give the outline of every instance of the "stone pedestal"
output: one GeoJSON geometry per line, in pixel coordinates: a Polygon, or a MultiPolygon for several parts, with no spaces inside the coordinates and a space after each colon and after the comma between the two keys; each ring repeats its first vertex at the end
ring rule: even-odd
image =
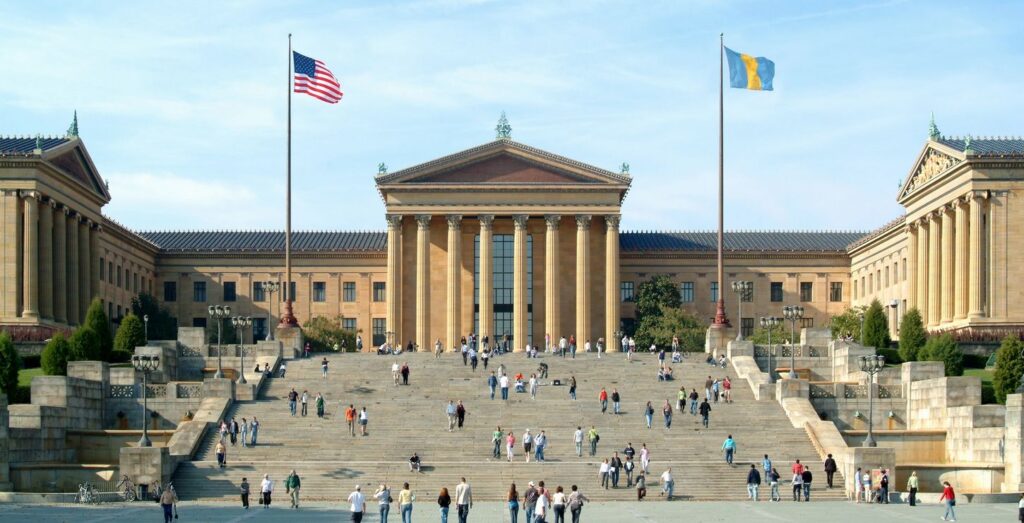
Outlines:
{"type": "Polygon", "coordinates": [[[128,475],[136,485],[148,485],[156,481],[160,481],[161,485],[165,485],[170,481],[172,472],[172,464],[169,449],[165,447],[126,447],[120,449],[119,461],[120,473],[128,475]]]}
{"type": "Polygon", "coordinates": [[[843,472],[847,492],[852,492],[854,488],[854,482],[853,475],[857,468],[861,468],[861,475],[866,471],[872,474],[872,485],[877,487],[880,476],[873,473],[875,471],[888,470],[890,485],[890,496],[898,496],[895,478],[896,452],[894,448],[878,447],[853,447],[848,450],[852,458],[847,462],[843,472]]]}
{"type": "Polygon", "coordinates": [[[1024,394],[1009,394],[1006,399],[1005,420],[1005,446],[1004,461],[1005,465],[1004,482],[1002,486],[1002,492],[1019,492],[1024,491],[1024,453],[1024,394]]]}
{"type": "Polygon", "coordinates": [[[827,328],[803,328],[800,333],[800,342],[802,346],[821,347],[828,347],[831,341],[831,330],[827,328]]]}
{"type": "Polygon", "coordinates": [[[0,393],[0,492],[8,492],[13,490],[13,486],[10,481],[9,466],[9,442],[8,419],[8,401],[6,395],[0,393]]]}
{"type": "Polygon", "coordinates": [[[790,379],[783,376],[776,382],[776,398],[780,401],[786,398],[809,398],[809,381],[801,379],[790,379]]]}
{"type": "Polygon", "coordinates": [[[214,378],[203,381],[203,394],[205,398],[227,398],[233,400],[235,399],[235,382],[227,378],[214,378]]]}
{"type": "Polygon", "coordinates": [[[275,330],[275,339],[281,343],[283,347],[283,356],[286,358],[298,358],[302,353],[304,338],[301,328],[294,326],[284,326],[278,325],[275,330]]]}
{"type": "Polygon", "coordinates": [[[754,357],[754,343],[746,340],[740,341],[736,341],[734,340],[727,343],[727,357],[731,360],[737,356],[747,356],[754,357]]]}
{"type": "Polygon", "coordinates": [[[705,347],[705,353],[710,353],[716,356],[716,357],[727,349],[727,345],[730,340],[734,338],[730,328],[723,328],[709,327],[706,332],[705,347]]]}

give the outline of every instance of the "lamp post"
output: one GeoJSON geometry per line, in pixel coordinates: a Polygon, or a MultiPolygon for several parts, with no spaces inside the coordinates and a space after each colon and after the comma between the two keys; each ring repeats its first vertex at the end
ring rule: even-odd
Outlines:
{"type": "Polygon", "coordinates": [[[266,340],[270,341],[274,341],[273,332],[273,327],[269,325],[272,324],[273,308],[273,295],[280,290],[280,283],[276,281],[268,280],[260,283],[265,293],[269,294],[268,301],[268,311],[270,318],[269,317],[266,340]]]}
{"type": "Polygon", "coordinates": [[[859,365],[861,370],[869,375],[868,392],[869,401],[868,424],[868,432],[863,444],[866,447],[876,447],[877,444],[872,435],[873,425],[873,404],[874,394],[873,387],[875,375],[884,368],[885,360],[884,356],[880,355],[874,355],[870,356],[859,356],[859,365]]]}
{"type": "Polygon", "coordinates": [[[149,373],[155,370],[159,364],[159,356],[135,355],[132,358],[132,364],[135,370],[142,373],[143,379],[141,393],[143,400],[143,408],[142,425],[143,433],[141,438],[138,443],[138,447],[151,447],[152,445],[148,435],[147,425],[148,405],[148,396],[147,392],[148,378],[149,373]]]}
{"type": "Polygon", "coordinates": [[[760,319],[761,327],[768,331],[768,370],[770,383],[775,383],[774,370],[772,366],[772,353],[773,351],[771,337],[773,328],[777,326],[782,321],[777,317],[763,317],[760,319]]]}
{"type": "Polygon", "coordinates": [[[866,311],[862,309],[859,311],[858,315],[860,322],[860,336],[859,341],[862,346],[866,346],[864,338],[865,330],[865,323],[866,311]]]}
{"type": "Polygon", "coordinates": [[[221,348],[222,332],[222,319],[230,317],[231,313],[231,309],[230,306],[215,305],[208,306],[208,315],[217,322],[217,329],[218,335],[217,342],[218,370],[214,377],[218,379],[224,377],[222,369],[222,352],[221,348]]]}
{"type": "Polygon", "coordinates": [[[144,332],[146,343],[147,346],[148,344],[148,323],[149,319],[148,314],[144,314],[143,318],[144,322],[144,332]]]}
{"type": "Polygon", "coordinates": [[[802,306],[785,306],[783,309],[783,315],[786,320],[790,321],[791,325],[791,341],[790,345],[791,359],[790,371],[788,377],[795,380],[798,376],[795,370],[795,326],[797,321],[803,317],[804,309],[802,306]]]}
{"type": "Polygon", "coordinates": [[[733,290],[737,294],[738,318],[739,325],[737,332],[736,341],[743,341],[743,336],[742,301],[753,291],[753,282],[749,281],[733,281],[731,285],[733,290]]]}
{"type": "Polygon", "coordinates": [[[244,373],[245,364],[244,363],[244,330],[252,324],[252,320],[251,317],[232,317],[231,321],[235,328],[239,341],[240,373],[237,383],[242,384],[246,384],[247,382],[244,373]]]}

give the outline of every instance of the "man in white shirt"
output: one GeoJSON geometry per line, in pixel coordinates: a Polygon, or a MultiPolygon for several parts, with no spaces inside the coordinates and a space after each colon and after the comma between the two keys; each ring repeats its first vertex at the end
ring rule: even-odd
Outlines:
{"type": "Polygon", "coordinates": [[[673,477],[671,473],[671,466],[661,475],[662,488],[662,492],[658,495],[665,495],[667,492],[667,500],[671,501],[672,499],[674,488],[674,481],[673,477]]]}
{"type": "Polygon", "coordinates": [[[567,340],[564,336],[560,338],[559,343],[559,349],[560,353],[564,353],[567,349],[568,345],[568,341],[567,340]]]}
{"type": "Polygon", "coordinates": [[[460,523],[466,523],[467,521],[469,511],[472,506],[472,497],[471,488],[464,477],[462,477],[461,482],[457,485],[455,493],[455,499],[460,523]]]}
{"type": "Polygon", "coordinates": [[[502,400],[508,400],[509,380],[508,376],[503,372],[499,378],[499,384],[501,391],[501,396],[502,400]]]}
{"type": "Polygon", "coordinates": [[[361,491],[360,485],[356,485],[355,489],[347,498],[351,505],[350,510],[352,514],[352,521],[357,523],[361,522],[365,507],[365,498],[361,491]]]}
{"type": "Polygon", "coordinates": [[[628,352],[629,344],[629,337],[624,335],[621,341],[621,346],[620,350],[625,351],[623,352],[628,352]]]}
{"type": "Polygon", "coordinates": [[[582,457],[582,453],[584,433],[580,425],[575,432],[573,437],[578,457],[582,457]]]}
{"type": "Polygon", "coordinates": [[[400,374],[400,367],[396,360],[392,365],[391,370],[393,375],[393,379],[396,386],[399,384],[400,374]]]}

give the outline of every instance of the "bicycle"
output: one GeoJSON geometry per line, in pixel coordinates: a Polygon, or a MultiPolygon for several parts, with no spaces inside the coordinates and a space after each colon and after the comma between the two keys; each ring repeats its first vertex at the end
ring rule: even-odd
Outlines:
{"type": "Polygon", "coordinates": [[[99,503],[99,499],[95,488],[91,483],[87,482],[79,485],[79,490],[76,499],[76,503],[95,504],[99,503]]]}
{"type": "Polygon", "coordinates": [[[121,491],[121,495],[125,502],[135,502],[138,498],[134,482],[130,479],[128,475],[123,475],[118,487],[121,491]]]}

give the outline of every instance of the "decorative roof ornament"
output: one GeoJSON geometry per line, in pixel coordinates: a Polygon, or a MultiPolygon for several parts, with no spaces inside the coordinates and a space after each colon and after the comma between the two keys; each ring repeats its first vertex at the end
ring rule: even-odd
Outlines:
{"type": "Polygon", "coordinates": [[[967,135],[964,141],[964,151],[963,151],[965,155],[973,155],[974,151],[971,147],[971,136],[967,135]]]}
{"type": "Polygon", "coordinates": [[[67,137],[79,137],[79,129],[77,115],[77,109],[74,112],[73,120],[66,133],[67,137]]]}
{"type": "Polygon", "coordinates": [[[378,176],[383,176],[387,174],[388,170],[386,163],[382,162],[381,161],[378,165],[378,176]]]}
{"type": "Polygon", "coordinates": [[[501,114],[495,129],[496,133],[496,139],[511,139],[511,127],[506,116],[506,114],[503,110],[501,114]]]}
{"type": "Polygon", "coordinates": [[[627,162],[623,162],[620,167],[620,172],[622,175],[629,176],[630,174],[630,164],[627,162]]]}
{"type": "Polygon", "coordinates": [[[41,156],[43,152],[42,141],[42,135],[37,134],[35,138],[35,146],[32,154],[41,156]]]}
{"type": "Polygon", "coordinates": [[[936,124],[934,116],[934,112],[932,112],[930,121],[929,130],[929,137],[931,141],[935,141],[940,140],[941,134],[936,124]]]}

